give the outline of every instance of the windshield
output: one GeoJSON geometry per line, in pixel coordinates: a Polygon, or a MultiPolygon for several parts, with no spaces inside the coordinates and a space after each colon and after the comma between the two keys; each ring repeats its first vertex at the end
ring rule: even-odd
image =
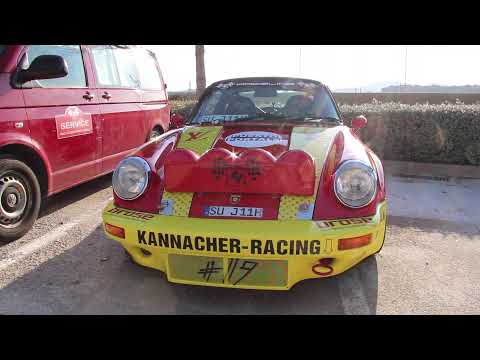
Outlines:
{"type": "Polygon", "coordinates": [[[277,121],[290,120],[309,121],[323,119],[339,121],[339,116],[334,103],[326,88],[319,83],[295,80],[280,82],[258,82],[238,83],[230,82],[220,83],[211,88],[207,89],[208,92],[199,105],[189,124],[195,124],[209,122],[213,123],[254,120],[273,120],[277,121]]]}

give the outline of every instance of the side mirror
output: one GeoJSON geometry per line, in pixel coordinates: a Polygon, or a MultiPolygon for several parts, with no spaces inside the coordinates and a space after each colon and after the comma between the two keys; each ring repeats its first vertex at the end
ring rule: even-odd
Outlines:
{"type": "Polygon", "coordinates": [[[356,117],[354,117],[351,122],[351,126],[354,130],[356,134],[357,133],[359,129],[366,127],[368,122],[366,117],[362,115],[356,117]]]}
{"type": "Polygon", "coordinates": [[[51,79],[57,78],[64,77],[68,74],[68,66],[64,59],[60,56],[56,55],[40,55],[33,60],[28,69],[18,71],[17,82],[23,84],[27,82],[32,80],[51,79]]]}
{"type": "Polygon", "coordinates": [[[181,114],[174,112],[171,116],[170,122],[171,126],[172,129],[183,127],[185,122],[185,119],[181,114]]]}

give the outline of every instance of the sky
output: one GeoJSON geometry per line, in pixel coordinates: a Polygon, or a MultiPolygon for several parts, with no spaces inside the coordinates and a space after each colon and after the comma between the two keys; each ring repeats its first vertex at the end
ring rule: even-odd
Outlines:
{"type": "MultiPolygon", "coordinates": [[[[474,45],[308,45],[205,45],[205,64],[207,85],[219,80],[238,77],[261,76],[287,76],[311,78],[323,82],[333,90],[363,88],[373,85],[380,88],[392,84],[403,84],[405,80],[405,57],[406,59],[406,83],[414,85],[469,85],[480,84],[480,46],[474,45]]],[[[195,87],[195,45],[143,45],[155,53],[162,69],[162,73],[170,91],[180,91],[195,87]]]]}

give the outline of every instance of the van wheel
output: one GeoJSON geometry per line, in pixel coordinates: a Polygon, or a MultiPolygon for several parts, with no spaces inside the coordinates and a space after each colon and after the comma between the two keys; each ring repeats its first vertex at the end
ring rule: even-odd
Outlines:
{"type": "Polygon", "coordinates": [[[37,178],[33,171],[23,162],[4,156],[0,158],[0,241],[9,242],[18,239],[27,233],[31,228],[38,217],[41,201],[41,192],[39,183],[37,178]]]}
{"type": "Polygon", "coordinates": [[[159,128],[157,127],[153,129],[152,130],[149,137],[148,141],[149,141],[161,135],[164,132],[159,128]]]}

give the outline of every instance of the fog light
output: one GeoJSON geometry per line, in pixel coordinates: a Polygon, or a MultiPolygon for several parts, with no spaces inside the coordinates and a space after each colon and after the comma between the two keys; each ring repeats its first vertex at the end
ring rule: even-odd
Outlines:
{"type": "Polygon", "coordinates": [[[357,248],[368,245],[371,241],[372,234],[368,234],[363,236],[351,238],[347,238],[341,239],[338,242],[338,250],[346,250],[350,249],[357,248]]]}
{"type": "Polygon", "coordinates": [[[110,234],[117,237],[125,239],[125,231],[123,228],[119,227],[106,223],[105,224],[105,231],[110,234]]]}

